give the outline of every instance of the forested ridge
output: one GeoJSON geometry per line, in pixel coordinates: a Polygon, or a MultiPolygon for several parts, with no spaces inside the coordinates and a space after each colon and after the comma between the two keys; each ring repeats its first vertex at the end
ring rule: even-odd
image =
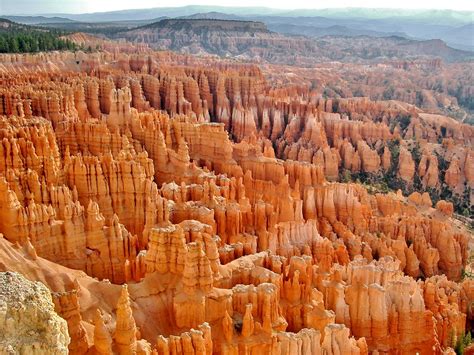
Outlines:
{"type": "Polygon", "coordinates": [[[69,40],[61,38],[66,32],[54,29],[37,28],[32,26],[23,25],[4,19],[0,19],[0,53],[22,53],[46,51],[57,50],[73,50],[78,49],[76,44],[69,40]]]}

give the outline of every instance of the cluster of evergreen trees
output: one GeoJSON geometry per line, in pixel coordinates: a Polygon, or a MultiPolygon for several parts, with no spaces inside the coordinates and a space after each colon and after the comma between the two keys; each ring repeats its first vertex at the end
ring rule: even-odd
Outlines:
{"type": "Polygon", "coordinates": [[[56,50],[74,50],[78,49],[76,44],[69,40],[60,38],[62,34],[58,31],[48,30],[39,30],[27,28],[22,26],[18,28],[12,26],[6,30],[0,30],[0,53],[21,53],[45,51],[56,50]]]}

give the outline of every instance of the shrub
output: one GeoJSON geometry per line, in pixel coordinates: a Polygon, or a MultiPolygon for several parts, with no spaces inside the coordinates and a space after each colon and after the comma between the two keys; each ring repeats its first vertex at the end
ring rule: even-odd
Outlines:
{"type": "Polygon", "coordinates": [[[454,347],[454,349],[457,355],[463,355],[466,347],[470,345],[472,343],[472,339],[471,334],[470,332],[463,334],[458,337],[456,343],[454,347]]]}

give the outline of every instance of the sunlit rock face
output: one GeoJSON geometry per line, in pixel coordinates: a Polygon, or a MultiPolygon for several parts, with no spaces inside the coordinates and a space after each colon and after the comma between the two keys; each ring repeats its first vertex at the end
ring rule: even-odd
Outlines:
{"type": "MultiPolygon", "coordinates": [[[[57,53],[19,56],[2,55],[0,101],[0,271],[15,271],[32,281],[40,281],[48,288],[53,301],[59,331],[54,343],[73,354],[212,354],[338,354],[399,353],[441,354],[453,345],[453,338],[467,331],[473,314],[469,310],[474,297],[474,282],[461,276],[467,262],[470,233],[452,220],[455,205],[422,191],[446,186],[455,193],[474,183],[471,127],[444,116],[428,114],[407,104],[361,98],[329,99],[303,85],[273,85],[269,79],[279,67],[266,66],[264,71],[254,65],[149,50],[141,47],[113,51],[113,43],[102,44],[107,49],[96,53],[57,53]],[[361,179],[373,177],[376,184],[384,175],[414,189],[410,196],[361,183],[361,179]]],[[[9,300],[0,304],[0,327],[9,327],[9,300]]],[[[18,327],[28,327],[26,319],[15,317],[18,327]]],[[[17,286],[28,290],[31,282],[23,280],[17,286]]],[[[45,326],[46,318],[39,313],[38,326],[45,326]]],[[[18,336],[19,347],[29,345],[18,336]]]]}
{"type": "Polygon", "coordinates": [[[0,272],[0,351],[4,354],[24,353],[29,354],[67,354],[70,341],[67,324],[54,310],[51,294],[47,287],[40,282],[31,282],[17,272],[0,272]]]}

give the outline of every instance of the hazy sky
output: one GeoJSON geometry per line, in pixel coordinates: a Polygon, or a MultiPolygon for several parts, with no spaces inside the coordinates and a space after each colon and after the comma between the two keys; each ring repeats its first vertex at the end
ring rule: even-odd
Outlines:
{"type": "Polygon", "coordinates": [[[285,9],[343,7],[404,8],[411,9],[416,8],[465,10],[474,11],[474,0],[393,0],[389,1],[371,0],[333,0],[329,1],[305,0],[191,0],[81,0],[0,0],[0,14],[28,14],[51,13],[74,13],[97,12],[139,8],[164,7],[169,7],[191,5],[211,5],[234,6],[261,6],[285,9]]]}

